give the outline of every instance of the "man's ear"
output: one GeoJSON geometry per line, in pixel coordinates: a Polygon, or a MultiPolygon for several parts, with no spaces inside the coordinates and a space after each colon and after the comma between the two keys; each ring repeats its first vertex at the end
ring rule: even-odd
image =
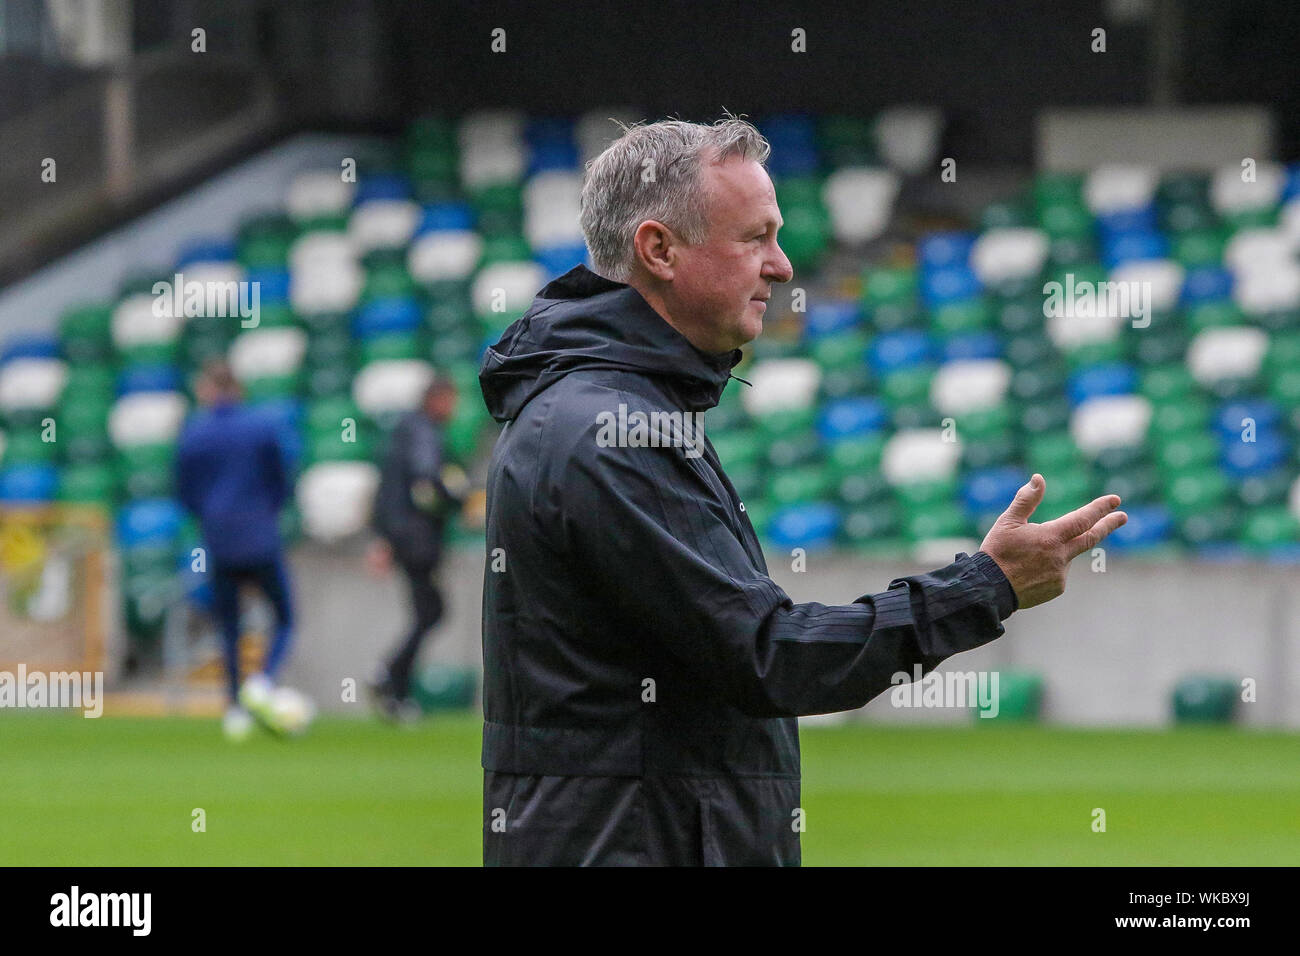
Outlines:
{"type": "Polygon", "coordinates": [[[677,264],[677,246],[680,240],[665,224],[652,220],[646,220],[639,225],[634,235],[634,251],[636,259],[649,274],[660,281],[671,281],[674,277],[675,268],[677,264]]]}

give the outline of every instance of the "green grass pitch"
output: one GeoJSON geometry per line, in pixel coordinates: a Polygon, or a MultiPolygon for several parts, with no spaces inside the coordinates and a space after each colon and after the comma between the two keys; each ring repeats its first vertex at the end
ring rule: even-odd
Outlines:
{"type": "MultiPolygon", "coordinates": [[[[262,736],[236,747],[222,739],[217,720],[125,718],[9,713],[0,720],[0,865],[479,865],[481,858],[480,720],[472,715],[443,716],[412,729],[393,728],[367,719],[323,718],[304,739],[283,742],[262,736]],[[196,807],[206,814],[206,832],[191,830],[196,807]]],[[[1206,728],[1163,732],[1074,730],[1008,725],[968,728],[890,728],[857,725],[803,729],[804,864],[936,865],[1294,865],[1300,857],[1300,735],[1206,728]],[[1106,812],[1106,833],[1092,832],[1093,808],[1106,812]]]]}

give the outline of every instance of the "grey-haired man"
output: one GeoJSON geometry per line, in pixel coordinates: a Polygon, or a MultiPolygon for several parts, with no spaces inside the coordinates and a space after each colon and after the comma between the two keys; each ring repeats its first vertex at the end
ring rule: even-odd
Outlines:
{"type": "Polygon", "coordinates": [[[799,716],[857,708],[888,688],[895,672],[930,671],[949,656],[1000,637],[1006,616],[1062,593],[1068,561],[1124,522],[1111,495],[1047,525],[1026,523],[1044,487],[1027,483],[976,553],[935,572],[902,578],[847,605],[796,604],[771,580],[755,531],[707,436],[700,445],[670,423],[715,407],[745,344],[760,334],[769,296],[793,274],[776,238],[783,221],[764,163],[769,146],[750,124],[731,117],[711,126],[672,121],[631,128],[588,167],[580,218],[595,269],[579,266],[548,285],[484,358],[479,377],[489,410],[503,424],[489,472],[483,630],[485,670],[484,859],[486,864],[788,865],[801,863],[799,716]],[[610,415],[662,425],[607,441],[610,415]]]}

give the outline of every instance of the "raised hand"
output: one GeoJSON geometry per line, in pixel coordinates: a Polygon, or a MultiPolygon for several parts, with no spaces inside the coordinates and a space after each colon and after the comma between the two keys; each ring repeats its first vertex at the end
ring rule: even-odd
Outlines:
{"type": "Polygon", "coordinates": [[[1033,607],[1051,600],[1063,593],[1070,560],[1089,550],[1127,521],[1127,514],[1117,510],[1121,499],[1116,495],[1104,495],[1078,509],[1049,522],[1034,525],[1027,521],[1043,498],[1046,480],[1036,473],[1018,492],[1009,507],[997,520],[984,539],[980,549],[994,559],[1010,582],[1018,598],[1020,609],[1033,607]]]}

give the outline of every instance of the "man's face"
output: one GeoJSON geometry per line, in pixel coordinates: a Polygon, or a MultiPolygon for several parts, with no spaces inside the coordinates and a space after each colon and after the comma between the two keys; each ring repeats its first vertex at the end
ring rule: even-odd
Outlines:
{"type": "Polygon", "coordinates": [[[457,400],[457,391],[450,389],[437,389],[426,401],[426,413],[432,420],[441,424],[450,420],[454,416],[457,400]]]}
{"type": "Polygon", "coordinates": [[[667,295],[670,313],[692,329],[705,344],[700,346],[704,352],[727,352],[755,339],[762,333],[762,320],[773,283],[789,281],[792,277],[791,264],[777,243],[777,232],[783,222],[771,180],[762,165],[733,156],[721,163],[706,164],[701,173],[707,203],[708,235],[701,244],[677,247],[682,253],[667,295]]]}

